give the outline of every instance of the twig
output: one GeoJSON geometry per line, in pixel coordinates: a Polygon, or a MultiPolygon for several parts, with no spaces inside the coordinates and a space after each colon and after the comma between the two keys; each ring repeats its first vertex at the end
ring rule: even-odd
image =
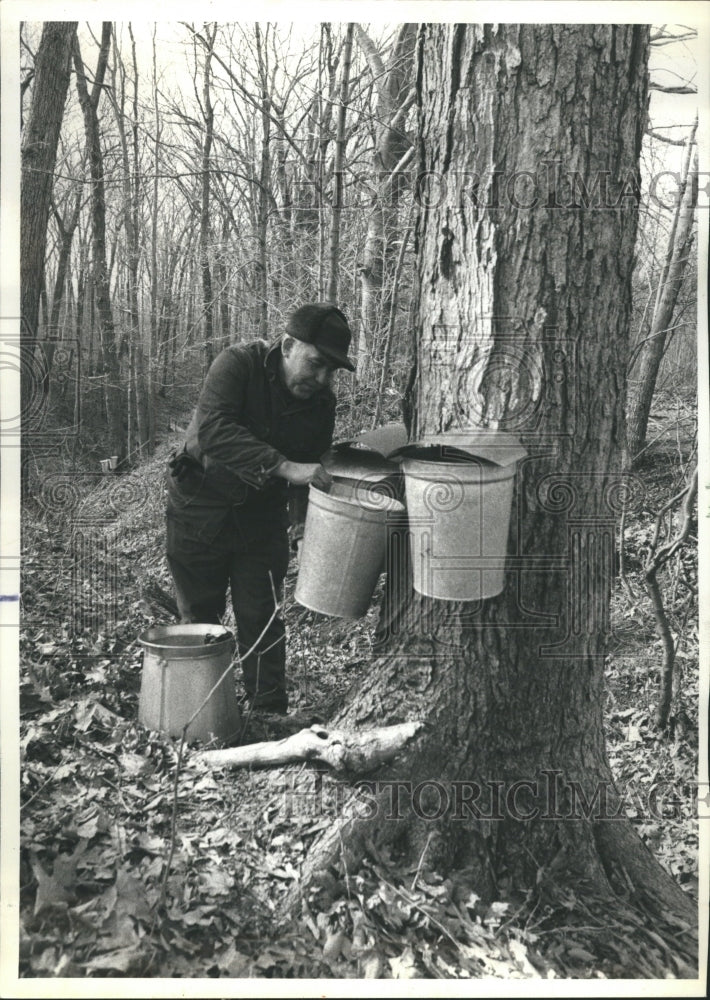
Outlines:
{"type": "Polygon", "coordinates": [[[376,868],[374,870],[382,882],[396,893],[410,905],[416,909],[428,920],[442,931],[449,939],[459,951],[463,951],[463,946],[442,923],[437,920],[429,911],[419,904],[396,886],[392,884],[385,878],[380,870],[376,868]]]}
{"type": "Polygon", "coordinates": [[[410,888],[410,891],[414,891],[419,877],[425,856],[427,852],[433,836],[433,831],[430,831],[420,857],[415,875],[410,888]]]}

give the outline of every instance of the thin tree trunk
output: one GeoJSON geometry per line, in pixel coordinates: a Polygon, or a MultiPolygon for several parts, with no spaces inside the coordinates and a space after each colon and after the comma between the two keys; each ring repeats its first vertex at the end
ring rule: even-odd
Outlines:
{"type": "Polygon", "coordinates": [[[631,366],[630,387],[627,416],[628,459],[631,465],[644,448],[650,412],[659,369],[665,350],[692,245],[698,184],[697,176],[698,158],[695,140],[697,118],[688,138],[682,173],[682,179],[663,269],[659,281],[652,318],[647,337],[641,329],[642,339],[631,366]]]}
{"type": "Polygon", "coordinates": [[[131,23],[128,27],[131,44],[132,67],[133,71],[132,136],[133,172],[131,198],[132,229],[134,241],[134,253],[131,260],[131,275],[132,285],[131,310],[135,318],[133,326],[135,351],[137,421],[140,458],[151,455],[154,448],[154,428],[153,395],[150,370],[150,333],[146,352],[140,321],[139,296],[139,272],[140,254],[139,241],[140,219],[140,155],[138,70],[135,41],[131,23]]]}
{"type": "Polygon", "coordinates": [[[330,302],[337,303],[338,297],[339,256],[343,190],[343,167],[345,150],[347,139],[345,132],[346,109],[348,103],[350,70],[353,40],[354,24],[350,22],[347,27],[343,50],[340,102],[337,119],[333,173],[333,203],[332,203],[328,269],[329,277],[325,298],[330,302]]]}
{"type": "Polygon", "coordinates": [[[669,525],[673,523],[672,507],[681,497],[674,497],[657,516],[655,530],[644,568],[646,588],[651,600],[653,614],[655,618],[663,649],[659,690],[659,700],[655,717],[656,725],[663,731],[668,726],[672,701],[674,666],[677,652],[664,604],[657,573],[679,552],[689,535],[694,507],[697,496],[698,478],[697,466],[683,492],[682,521],[675,537],[669,537],[664,545],[657,549],[662,517],[669,510],[669,525]]]}
{"type": "MultiPolygon", "coordinates": [[[[271,120],[271,101],[269,90],[267,55],[262,40],[260,27],[258,22],[254,24],[258,65],[261,88],[261,141],[259,179],[257,199],[257,223],[256,227],[257,245],[256,279],[255,284],[257,323],[260,338],[268,339],[268,265],[267,248],[269,203],[268,192],[271,169],[270,134],[271,120]]],[[[264,42],[268,41],[268,29],[264,42]]]]}
{"type": "Polygon", "coordinates": [[[84,119],[92,185],[91,199],[93,261],[92,274],[95,299],[100,327],[108,432],[108,455],[118,454],[119,463],[125,458],[127,444],[120,356],[117,347],[110,297],[109,272],[106,261],[105,202],[103,159],[97,110],[105,76],[111,42],[111,22],[103,22],[101,44],[91,95],[88,90],[84,67],[78,41],[74,44],[74,63],[77,79],[77,90],[84,119]]]}
{"type": "MultiPolygon", "coordinates": [[[[44,285],[46,242],[57,149],[69,82],[73,46],[78,22],[57,21],[44,24],[35,62],[31,105],[23,132],[21,152],[21,206],[20,263],[22,338],[27,357],[31,360],[34,354],[38,330],[40,299],[44,285]]],[[[31,365],[23,367],[21,392],[25,401],[34,388],[30,377],[31,365]]]]}
{"type": "Polygon", "coordinates": [[[60,235],[60,247],[51,306],[49,325],[49,333],[51,337],[59,338],[59,323],[62,303],[67,285],[68,267],[74,233],[78,222],[81,206],[81,190],[77,189],[72,210],[66,224],[55,208],[54,215],[60,235]]]}
{"type": "Polygon", "coordinates": [[[317,232],[317,291],[318,299],[324,299],[326,294],[326,284],[328,231],[326,226],[324,188],[325,184],[327,153],[331,138],[332,107],[335,95],[335,75],[337,64],[333,59],[332,29],[330,23],[322,23],[321,28],[319,49],[317,110],[317,140],[315,165],[316,175],[316,197],[318,225],[317,232]]]}
{"type": "Polygon", "coordinates": [[[149,336],[146,349],[149,379],[151,384],[151,397],[149,409],[149,433],[150,449],[153,449],[155,442],[155,408],[152,396],[152,365],[154,356],[159,351],[158,278],[158,231],[159,197],[160,145],[162,127],[158,105],[156,37],[156,28],[154,24],[152,36],[152,86],[154,119],[153,178],[151,212],[151,304],[149,336]]]}
{"type": "Polygon", "coordinates": [[[210,176],[214,118],[210,84],[212,49],[218,28],[214,25],[207,32],[208,45],[204,58],[202,95],[204,118],[204,140],[202,148],[201,167],[200,255],[200,265],[202,280],[203,334],[205,366],[209,367],[214,358],[213,329],[213,297],[210,255],[210,201],[211,187],[210,176]]]}
{"type": "Polygon", "coordinates": [[[387,378],[389,374],[390,361],[396,326],[396,315],[399,303],[399,290],[406,252],[410,237],[411,229],[411,223],[402,238],[398,257],[393,277],[393,291],[390,302],[390,312],[388,325],[385,334],[385,344],[375,410],[372,422],[372,429],[376,428],[380,422],[387,378]]]}
{"type": "Polygon", "coordinates": [[[121,147],[123,174],[123,222],[126,238],[127,263],[126,277],[129,329],[129,378],[127,411],[128,419],[128,451],[131,456],[134,452],[132,435],[135,439],[136,451],[138,456],[148,444],[147,415],[146,408],[149,401],[149,389],[146,383],[143,363],[138,293],[140,250],[139,245],[139,181],[137,81],[137,69],[132,29],[129,23],[134,69],[132,142],[130,152],[126,128],[125,102],[126,96],[126,75],[124,65],[119,53],[115,51],[115,63],[112,69],[112,87],[109,91],[121,147]],[[120,74],[120,86],[116,76],[120,74]]]}
{"type": "Polygon", "coordinates": [[[389,312],[389,303],[392,290],[393,243],[398,231],[398,209],[403,183],[396,170],[411,147],[404,130],[404,121],[413,101],[413,65],[415,24],[403,24],[387,65],[362,27],[356,26],[357,41],[368,61],[378,94],[373,162],[373,175],[376,192],[373,198],[363,255],[359,265],[361,289],[360,329],[358,347],[358,380],[366,382],[389,312]]]}

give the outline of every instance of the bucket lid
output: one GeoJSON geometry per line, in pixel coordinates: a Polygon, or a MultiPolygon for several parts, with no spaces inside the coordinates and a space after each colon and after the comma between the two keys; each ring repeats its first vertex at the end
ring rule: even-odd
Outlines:
{"type": "Polygon", "coordinates": [[[516,436],[506,432],[476,428],[467,430],[454,430],[432,435],[427,435],[416,441],[407,444],[397,449],[395,457],[425,457],[434,460],[483,460],[502,467],[509,466],[527,455],[527,451],[516,436]]]}
{"type": "Polygon", "coordinates": [[[328,473],[333,476],[355,480],[366,480],[370,482],[380,481],[399,471],[399,464],[387,460],[375,453],[361,450],[347,446],[338,446],[330,449],[320,460],[328,473]]]}
{"type": "Polygon", "coordinates": [[[382,479],[399,471],[398,463],[388,460],[391,454],[407,443],[407,432],[403,423],[390,423],[352,438],[334,444],[321,459],[324,468],[333,476],[355,479],[365,478],[371,481],[382,479]]]}
{"type": "Polygon", "coordinates": [[[204,623],[186,623],[184,624],[156,625],[149,628],[138,637],[138,642],[146,649],[164,655],[166,651],[170,654],[195,657],[203,654],[207,655],[215,649],[233,641],[233,633],[224,626],[204,623]]]}

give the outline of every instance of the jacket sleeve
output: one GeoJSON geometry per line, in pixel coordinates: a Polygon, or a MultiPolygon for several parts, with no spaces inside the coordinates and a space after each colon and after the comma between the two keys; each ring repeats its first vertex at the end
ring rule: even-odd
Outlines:
{"type": "MultiPolygon", "coordinates": [[[[293,543],[301,539],[303,535],[308,503],[309,487],[289,484],[288,491],[288,499],[290,534],[293,543]]],[[[310,461],[319,462],[332,443],[335,420],[335,398],[330,398],[319,433],[314,440],[314,448],[310,461]]]]}
{"type": "Polygon", "coordinates": [[[227,349],[216,358],[208,371],[187,436],[187,452],[202,463],[205,474],[212,483],[226,493],[242,496],[244,485],[261,488],[284,458],[277,450],[256,437],[243,422],[246,391],[252,362],[244,353],[227,349]]]}

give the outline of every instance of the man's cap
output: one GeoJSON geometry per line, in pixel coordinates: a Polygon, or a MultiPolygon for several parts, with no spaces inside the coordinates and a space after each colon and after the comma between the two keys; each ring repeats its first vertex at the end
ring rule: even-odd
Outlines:
{"type": "Polygon", "coordinates": [[[329,360],[350,371],[355,372],[355,366],[347,354],[351,341],[351,331],[345,316],[338,308],[327,302],[318,302],[301,306],[290,314],[285,331],[295,339],[312,345],[329,360]]]}

